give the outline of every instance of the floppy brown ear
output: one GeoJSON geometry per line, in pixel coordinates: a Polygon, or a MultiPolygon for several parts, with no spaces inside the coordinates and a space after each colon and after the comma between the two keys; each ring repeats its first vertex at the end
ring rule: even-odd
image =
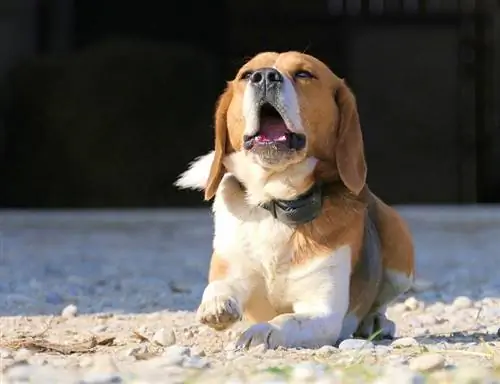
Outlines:
{"type": "Polygon", "coordinates": [[[354,95],[342,79],[342,83],[336,93],[336,100],[340,113],[340,119],[338,133],[338,140],[336,152],[336,162],[339,175],[345,186],[352,192],[357,195],[361,192],[366,182],[367,170],[364,153],[364,147],[358,111],[354,95]]]}
{"type": "Polygon", "coordinates": [[[215,115],[215,149],[214,158],[211,167],[205,191],[205,200],[209,200],[213,198],[225,172],[225,169],[223,163],[224,155],[226,154],[227,138],[227,113],[232,97],[232,91],[231,84],[228,84],[227,88],[218,100],[215,115]]]}

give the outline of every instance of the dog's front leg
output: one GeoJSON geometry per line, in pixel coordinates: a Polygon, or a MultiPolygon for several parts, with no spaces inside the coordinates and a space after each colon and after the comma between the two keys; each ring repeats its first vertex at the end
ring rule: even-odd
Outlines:
{"type": "Polygon", "coordinates": [[[224,330],[243,318],[242,317],[244,304],[247,300],[252,288],[251,285],[251,277],[237,271],[229,271],[229,266],[226,260],[215,253],[212,257],[209,276],[209,283],[204,291],[201,302],[197,311],[197,320],[203,324],[217,330],[224,330]]]}
{"type": "Polygon", "coordinates": [[[276,348],[280,346],[291,348],[318,348],[325,345],[335,345],[340,335],[344,318],[348,309],[349,301],[349,290],[351,263],[351,253],[349,245],[336,250],[333,255],[296,267],[290,273],[290,286],[286,295],[292,299],[293,313],[281,314],[270,321],[256,324],[247,329],[238,339],[236,346],[240,348],[246,348],[262,344],[269,348],[276,348]]]}

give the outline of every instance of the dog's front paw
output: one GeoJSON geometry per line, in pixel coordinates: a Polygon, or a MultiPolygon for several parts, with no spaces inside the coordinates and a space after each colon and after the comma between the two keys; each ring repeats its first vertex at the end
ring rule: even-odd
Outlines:
{"type": "Polygon", "coordinates": [[[245,349],[257,346],[263,344],[266,348],[275,349],[280,346],[284,346],[285,341],[282,332],[275,326],[269,323],[258,323],[247,329],[238,339],[236,343],[236,348],[240,348],[245,349]]]}
{"type": "Polygon", "coordinates": [[[220,297],[216,296],[202,302],[197,311],[197,320],[202,323],[216,330],[222,330],[226,329],[238,321],[242,320],[242,312],[236,300],[230,297],[220,297]]]}

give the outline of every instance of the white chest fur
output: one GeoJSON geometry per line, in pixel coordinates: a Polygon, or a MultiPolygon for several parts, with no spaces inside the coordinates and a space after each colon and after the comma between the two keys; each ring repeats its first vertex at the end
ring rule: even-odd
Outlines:
{"type": "Polygon", "coordinates": [[[246,204],[244,194],[233,177],[227,175],[222,182],[213,207],[215,215],[214,223],[215,227],[214,250],[219,256],[227,260],[230,266],[230,272],[240,276],[254,274],[253,280],[257,284],[263,281],[256,281],[263,279],[270,294],[278,294],[278,290],[282,295],[286,290],[286,283],[289,273],[293,252],[291,244],[291,237],[293,233],[293,229],[274,219],[269,212],[259,207],[252,207],[246,204]]]}

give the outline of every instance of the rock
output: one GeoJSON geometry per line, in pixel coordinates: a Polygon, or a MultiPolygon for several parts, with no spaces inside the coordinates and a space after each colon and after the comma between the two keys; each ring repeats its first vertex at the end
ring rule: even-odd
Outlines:
{"type": "Polygon", "coordinates": [[[487,371],[483,368],[479,367],[467,366],[468,367],[463,367],[456,369],[453,382],[457,384],[465,384],[486,383],[493,383],[494,380],[488,381],[489,375],[487,371]]]}
{"type": "Polygon", "coordinates": [[[370,341],[362,339],[345,339],[340,343],[338,348],[339,350],[368,349],[372,349],[375,345],[370,341]]]}
{"type": "Polygon", "coordinates": [[[425,379],[420,373],[412,371],[406,367],[402,366],[392,366],[386,368],[382,376],[373,382],[379,384],[391,384],[395,383],[400,384],[421,384],[425,383],[425,379]]]}
{"type": "Polygon", "coordinates": [[[0,359],[8,359],[12,357],[12,351],[8,350],[10,349],[0,348],[0,359]]]}
{"type": "Polygon", "coordinates": [[[100,333],[105,332],[108,328],[108,326],[103,324],[99,325],[98,325],[94,327],[93,327],[91,332],[94,333],[100,333]]]}
{"type": "Polygon", "coordinates": [[[402,348],[418,346],[419,344],[417,340],[411,337],[403,337],[392,341],[391,346],[398,348],[402,348]]]}
{"type": "Polygon", "coordinates": [[[474,303],[471,299],[465,296],[460,296],[456,298],[455,299],[452,304],[453,309],[458,310],[467,309],[473,307],[474,303]]]}
{"type": "Polygon", "coordinates": [[[300,382],[306,382],[313,381],[323,375],[325,370],[323,366],[319,364],[317,364],[310,362],[303,362],[297,364],[293,369],[291,374],[292,378],[300,382]]]}
{"type": "Polygon", "coordinates": [[[187,359],[191,357],[191,352],[190,348],[176,345],[172,345],[165,349],[163,353],[161,359],[162,357],[161,363],[162,365],[173,366],[181,366],[187,359]]]}
{"type": "Polygon", "coordinates": [[[35,367],[24,362],[19,362],[9,366],[2,374],[7,378],[8,382],[16,383],[21,382],[30,382],[30,380],[34,375],[36,370],[35,367]]]}
{"type": "Polygon", "coordinates": [[[404,304],[408,310],[414,311],[420,308],[420,303],[417,299],[413,297],[409,297],[409,298],[405,300],[404,304]]]}
{"type": "Polygon", "coordinates": [[[206,356],[206,354],[203,348],[196,346],[191,349],[191,355],[193,356],[202,357],[206,356]]]}
{"type": "Polygon", "coordinates": [[[191,356],[193,357],[185,358],[182,364],[182,366],[186,368],[190,368],[201,369],[209,367],[210,364],[206,360],[201,358],[197,356],[191,356]]]}
{"type": "Polygon", "coordinates": [[[403,303],[396,303],[390,308],[396,313],[402,313],[407,311],[408,307],[403,303]]]}
{"type": "Polygon", "coordinates": [[[335,347],[330,345],[326,345],[320,348],[315,351],[315,354],[328,355],[330,355],[338,352],[338,348],[335,347]]]}
{"type": "Polygon", "coordinates": [[[162,328],[156,332],[153,336],[152,341],[157,344],[161,346],[166,346],[166,347],[174,345],[176,342],[176,337],[174,331],[171,329],[169,329],[162,328]]]}
{"type": "Polygon", "coordinates": [[[25,348],[20,348],[14,355],[14,360],[17,361],[21,362],[22,361],[27,361],[33,354],[33,352],[25,348]]]}
{"type": "Polygon", "coordinates": [[[415,371],[427,372],[443,368],[445,365],[445,358],[438,354],[433,353],[429,353],[413,358],[409,364],[409,368],[415,371]]]}
{"type": "Polygon", "coordinates": [[[76,316],[78,312],[78,309],[76,305],[72,304],[70,304],[63,309],[61,313],[61,316],[65,318],[72,318],[76,316]]]}

